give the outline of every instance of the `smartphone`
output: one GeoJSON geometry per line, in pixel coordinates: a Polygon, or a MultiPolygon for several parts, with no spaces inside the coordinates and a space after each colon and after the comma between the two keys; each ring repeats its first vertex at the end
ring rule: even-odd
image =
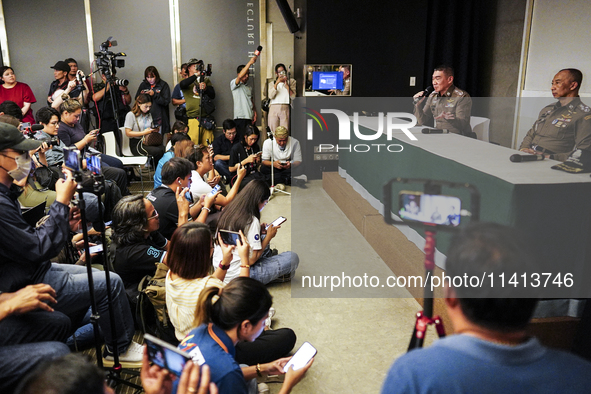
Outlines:
{"type": "Polygon", "coordinates": [[[164,341],[149,334],[144,334],[144,339],[147,346],[149,360],[160,367],[166,369],[179,377],[180,377],[187,361],[191,361],[191,356],[187,353],[178,349],[164,341]]]}
{"type": "Polygon", "coordinates": [[[297,370],[302,368],[316,355],[317,351],[309,342],[305,342],[298,350],[285,366],[284,368],[284,372],[288,372],[289,368],[293,365],[293,369],[297,370]]]}
{"type": "Polygon", "coordinates": [[[90,246],[89,249],[90,254],[93,254],[98,253],[103,251],[103,246],[102,244],[98,244],[100,245],[90,246]]]}
{"type": "Polygon", "coordinates": [[[66,167],[75,172],[79,172],[81,167],[81,155],[79,149],[69,148],[63,148],[64,158],[64,163],[66,167]]]}
{"type": "Polygon", "coordinates": [[[238,232],[220,229],[219,232],[221,236],[223,242],[228,245],[238,245],[237,239],[238,240],[240,240],[240,233],[238,232]]]}
{"type": "Polygon", "coordinates": [[[210,196],[212,196],[216,194],[221,188],[221,187],[219,184],[212,188],[212,189],[209,193],[210,196]]]}
{"type": "Polygon", "coordinates": [[[411,220],[429,224],[434,224],[450,226],[454,227],[460,224],[461,201],[458,197],[445,195],[431,195],[413,191],[401,191],[399,194],[399,216],[403,219],[411,220]]]}
{"type": "Polygon", "coordinates": [[[89,171],[95,175],[100,175],[102,174],[101,165],[101,160],[100,156],[96,155],[91,155],[87,157],[87,167],[89,171]]]}
{"type": "Polygon", "coordinates": [[[266,229],[267,229],[272,225],[275,227],[279,226],[287,220],[285,217],[281,216],[280,216],[271,223],[269,224],[267,224],[266,229]]]}

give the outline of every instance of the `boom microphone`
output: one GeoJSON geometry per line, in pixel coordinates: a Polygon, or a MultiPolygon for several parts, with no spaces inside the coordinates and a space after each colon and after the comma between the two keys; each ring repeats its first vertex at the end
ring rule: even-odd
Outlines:
{"type": "Polygon", "coordinates": [[[418,103],[423,97],[428,97],[434,90],[435,89],[431,86],[429,86],[423,91],[423,95],[415,98],[413,100],[414,104],[418,103]]]}
{"type": "Polygon", "coordinates": [[[528,155],[514,154],[510,156],[510,161],[513,162],[518,162],[537,161],[543,160],[545,159],[544,155],[528,155]]]}

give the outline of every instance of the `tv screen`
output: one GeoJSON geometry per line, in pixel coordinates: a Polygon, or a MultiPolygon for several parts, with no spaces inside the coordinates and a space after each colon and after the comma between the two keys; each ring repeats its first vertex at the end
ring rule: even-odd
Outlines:
{"type": "Polygon", "coordinates": [[[339,71],[314,71],[313,74],[312,89],[315,90],[331,90],[329,89],[342,90],[343,88],[343,73],[339,71]]]}

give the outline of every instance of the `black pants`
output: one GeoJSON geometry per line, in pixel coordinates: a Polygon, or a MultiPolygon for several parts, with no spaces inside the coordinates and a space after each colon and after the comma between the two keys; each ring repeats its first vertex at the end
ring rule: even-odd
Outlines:
{"type": "Polygon", "coordinates": [[[293,348],[297,339],[295,333],[290,328],[283,328],[281,329],[263,331],[259,337],[254,342],[240,342],[235,346],[236,350],[235,359],[238,364],[255,365],[259,363],[268,363],[288,355],[293,348]]]}
{"type": "Polygon", "coordinates": [[[165,153],[165,148],[163,145],[155,146],[149,146],[143,144],[140,138],[130,138],[130,149],[133,155],[140,156],[152,156],[154,159],[154,166],[158,166],[157,165],[159,161],[165,153]]]}

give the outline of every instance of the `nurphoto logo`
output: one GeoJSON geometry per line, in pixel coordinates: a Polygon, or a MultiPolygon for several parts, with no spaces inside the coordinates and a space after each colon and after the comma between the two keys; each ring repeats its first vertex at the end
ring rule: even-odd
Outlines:
{"type": "MultiPolygon", "coordinates": [[[[373,134],[362,134],[359,129],[359,112],[353,112],[353,132],[358,139],[365,141],[371,141],[379,139],[383,135],[384,127],[384,119],[386,119],[386,133],[388,142],[392,140],[393,130],[401,130],[412,142],[418,139],[408,130],[417,125],[417,119],[413,114],[401,112],[389,112],[385,115],[381,111],[378,115],[378,127],[373,134]],[[409,118],[410,122],[405,120],[409,118]]],[[[305,106],[305,113],[309,118],[307,121],[307,139],[312,141],[314,133],[314,122],[317,124],[321,132],[329,132],[327,123],[322,114],[332,114],[337,116],[338,124],[339,141],[346,141],[351,139],[350,116],[341,110],[331,109],[321,109],[320,112],[305,106]]],[[[319,144],[319,151],[338,151],[343,150],[359,152],[369,152],[373,147],[379,152],[384,147],[389,152],[397,153],[403,151],[403,146],[399,144],[359,144],[344,146],[329,144],[319,144]]]]}

